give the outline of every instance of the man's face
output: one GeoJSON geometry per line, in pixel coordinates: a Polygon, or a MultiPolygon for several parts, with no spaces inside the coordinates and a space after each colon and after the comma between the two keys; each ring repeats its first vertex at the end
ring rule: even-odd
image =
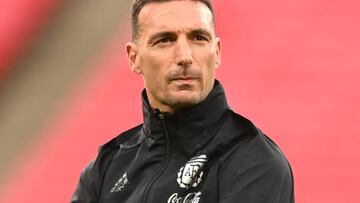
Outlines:
{"type": "Polygon", "coordinates": [[[215,76],[215,68],[220,64],[220,40],[216,37],[213,23],[212,14],[204,3],[193,1],[170,1],[168,2],[150,3],[144,6],[139,15],[139,35],[135,44],[131,42],[127,44],[127,51],[130,65],[133,71],[143,76],[145,87],[150,104],[154,108],[158,108],[162,111],[173,112],[180,108],[196,104],[204,100],[213,87],[215,76]]]}

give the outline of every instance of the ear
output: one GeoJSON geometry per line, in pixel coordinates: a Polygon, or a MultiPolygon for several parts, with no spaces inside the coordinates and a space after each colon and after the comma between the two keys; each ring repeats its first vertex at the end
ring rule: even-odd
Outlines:
{"type": "Polygon", "coordinates": [[[216,68],[218,68],[220,66],[221,62],[221,41],[219,37],[216,37],[216,46],[215,44],[216,48],[216,68]]]}
{"type": "Polygon", "coordinates": [[[142,71],[139,66],[139,61],[138,48],[136,44],[137,43],[132,42],[128,42],[126,45],[126,51],[128,62],[130,67],[133,72],[138,74],[142,74],[142,71]]]}

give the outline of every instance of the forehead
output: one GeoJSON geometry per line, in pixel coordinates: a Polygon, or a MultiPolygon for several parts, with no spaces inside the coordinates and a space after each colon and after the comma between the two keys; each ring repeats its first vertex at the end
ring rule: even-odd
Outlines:
{"type": "Polygon", "coordinates": [[[209,8],[203,3],[198,1],[182,0],[177,1],[159,2],[150,3],[144,6],[139,15],[139,26],[142,33],[146,33],[154,31],[165,30],[177,30],[196,29],[200,28],[205,29],[211,31],[214,29],[213,21],[213,17],[211,12],[209,8]]]}

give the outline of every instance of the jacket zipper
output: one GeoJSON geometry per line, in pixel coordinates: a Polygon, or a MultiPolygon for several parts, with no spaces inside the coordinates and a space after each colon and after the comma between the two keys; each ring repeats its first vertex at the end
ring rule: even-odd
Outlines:
{"type": "Polygon", "coordinates": [[[157,113],[161,121],[163,129],[165,134],[166,146],[166,155],[164,163],[161,169],[153,178],[148,185],[145,191],[145,193],[144,202],[146,203],[148,199],[149,195],[151,189],[154,184],[164,172],[168,166],[170,154],[170,141],[168,131],[165,122],[165,114],[157,109],[156,108],[156,113],[157,113]]]}

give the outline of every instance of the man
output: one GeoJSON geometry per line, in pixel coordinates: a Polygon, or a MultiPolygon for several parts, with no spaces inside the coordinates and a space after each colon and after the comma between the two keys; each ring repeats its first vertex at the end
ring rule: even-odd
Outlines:
{"type": "Polygon", "coordinates": [[[101,147],[97,158],[82,173],[78,187],[72,199],[73,203],[105,202],[110,203],[191,203],[289,203],[294,202],[292,173],[288,162],[277,146],[248,120],[229,109],[222,86],[215,78],[215,69],[220,65],[220,40],[215,34],[215,22],[211,0],[135,0],[133,6],[133,40],[125,45],[131,70],[143,77],[145,89],[142,94],[144,123],[123,133],[101,147]]]}

